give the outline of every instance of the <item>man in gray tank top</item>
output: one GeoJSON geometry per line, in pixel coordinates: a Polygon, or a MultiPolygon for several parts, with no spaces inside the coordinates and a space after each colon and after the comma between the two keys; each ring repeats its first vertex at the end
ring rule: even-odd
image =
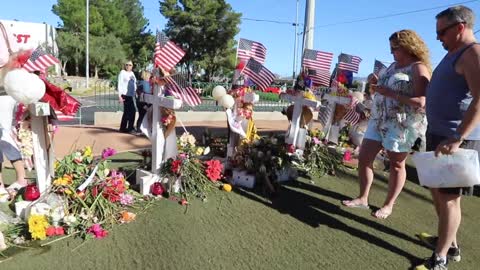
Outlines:
{"type": "MultiPolygon", "coordinates": [[[[476,43],[473,31],[474,15],[471,9],[464,6],[455,6],[440,12],[436,17],[437,38],[448,52],[435,69],[426,92],[426,108],[428,124],[427,137],[427,151],[435,151],[436,155],[443,154],[452,154],[460,148],[480,149],[480,44],[476,43]]],[[[448,260],[457,261],[461,258],[456,236],[461,220],[461,212],[460,201],[462,193],[471,193],[472,187],[460,187],[456,188],[430,188],[438,218],[438,237],[423,233],[417,235],[421,240],[435,249],[432,257],[423,264],[416,267],[416,269],[447,269],[448,260]]]]}

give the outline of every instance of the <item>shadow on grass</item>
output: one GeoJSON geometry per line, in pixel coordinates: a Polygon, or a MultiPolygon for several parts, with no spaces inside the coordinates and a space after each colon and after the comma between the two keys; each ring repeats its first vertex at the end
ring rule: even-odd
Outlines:
{"type": "Polygon", "coordinates": [[[339,230],[343,231],[350,235],[373,244],[391,252],[407,258],[413,266],[422,260],[418,257],[401,249],[382,239],[378,236],[361,230],[346,224],[334,216],[340,216],[344,217],[379,231],[413,243],[419,245],[423,244],[420,241],[405,234],[392,229],[384,225],[360,216],[358,216],[344,210],[340,206],[296,190],[295,188],[307,190],[323,196],[329,197],[338,200],[348,199],[347,197],[336,192],[298,181],[293,181],[287,183],[279,189],[280,195],[273,199],[271,203],[263,199],[254,191],[250,192],[242,189],[234,189],[235,192],[245,197],[273,208],[284,214],[287,214],[306,224],[315,228],[324,225],[339,230]]]}

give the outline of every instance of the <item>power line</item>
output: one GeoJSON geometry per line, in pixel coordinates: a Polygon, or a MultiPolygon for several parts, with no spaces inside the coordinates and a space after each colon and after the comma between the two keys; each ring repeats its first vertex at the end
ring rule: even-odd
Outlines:
{"type": "MultiPolygon", "coordinates": [[[[271,20],[263,19],[247,18],[243,17],[242,20],[254,21],[261,22],[265,22],[281,24],[286,24],[290,25],[295,26],[296,23],[294,22],[283,21],[271,20]]],[[[302,24],[297,24],[300,25],[302,24]]]]}
{"type": "Polygon", "coordinates": [[[332,26],[347,24],[366,21],[382,19],[387,18],[416,13],[433,10],[457,5],[475,2],[479,1],[477,0],[472,0],[470,1],[466,1],[447,5],[443,5],[429,8],[415,10],[397,13],[388,14],[379,16],[360,19],[353,20],[328,24],[315,26],[315,28],[322,28],[332,26]]]}

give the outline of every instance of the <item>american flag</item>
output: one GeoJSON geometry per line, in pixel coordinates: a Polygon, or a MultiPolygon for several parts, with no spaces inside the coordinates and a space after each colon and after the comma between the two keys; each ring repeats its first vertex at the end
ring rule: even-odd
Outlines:
{"type": "Polygon", "coordinates": [[[375,60],[374,65],[373,73],[378,75],[381,70],[386,68],[386,64],[385,66],[381,61],[375,60]]]}
{"type": "Polygon", "coordinates": [[[338,58],[338,67],[339,69],[351,71],[357,73],[359,69],[359,65],[362,60],[360,57],[341,53],[338,58]]]}
{"type": "Polygon", "coordinates": [[[356,105],[358,104],[358,100],[357,99],[352,97],[352,101],[351,106],[347,111],[343,118],[346,121],[350,123],[352,124],[350,125],[354,125],[358,123],[360,119],[360,115],[356,110],[356,105]]]}
{"type": "Polygon", "coordinates": [[[329,86],[330,78],[330,74],[328,70],[322,70],[308,69],[308,75],[312,80],[315,85],[325,86],[329,86]]]}
{"type": "Polygon", "coordinates": [[[262,64],[265,62],[267,50],[263,44],[258,42],[240,38],[238,47],[237,52],[237,56],[240,61],[247,61],[251,58],[262,64]]]}
{"type": "Polygon", "coordinates": [[[56,64],[57,63],[59,63],[59,60],[53,56],[45,52],[41,46],[38,46],[32,53],[30,57],[27,61],[23,66],[24,69],[29,72],[39,71],[43,71],[49,67],[56,64]]]}
{"type": "Polygon", "coordinates": [[[333,57],[333,53],[324,52],[315,50],[307,49],[305,49],[302,62],[303,66],[309,69],[316,70],[330,70],[331,65],[333,57]]]}
{"type": "Polygon", "coordinates": [[[160,67],[166,71],[170,71],[183,57],[186,53],[174,43],[167,38],[163,33],[157,30],[156,41],[154,52],[154,61],[155,65],[160,67]]]}
{"type": "Polygon", "coordinates": [[[260,63],[255,60],[252,58],[250,58],[245,67],[243,71],[243,73],[249,77],[261,90],[266,89],[274,79],[275,75],[260,63]]]}
{"type": "Polygon", "coordinates": [[[195,106],[200,105],[202,101],[197,92],[188,83],[184,75],[180,74],[176,74],[171,76],[165,77],[167,84],[167,88],[171,93],[174,97],[179,99],[190,106],[195,106]]]}
{"type": "Polygon", "coordinates": [[[58,121],[72,121],[76,118],[78,118],[74,115],[69,115],[65,114],[62,112],[58,110],[55,110],[55,114],[58,121]]]}

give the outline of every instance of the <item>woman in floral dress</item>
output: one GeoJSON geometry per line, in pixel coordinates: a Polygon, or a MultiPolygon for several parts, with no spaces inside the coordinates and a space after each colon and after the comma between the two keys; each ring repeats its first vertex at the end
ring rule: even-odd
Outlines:
{"type": "Polygon", "coordinates": [[[431,75],[431,69],[428,50],[423,40],[413,30],[402,30],[392,34],[389,39],[391,52],[394,58],[395,62],[381,72],[378,77],[374,74],[369,77],[369,82],[375,92],[371,116],[365,136],[360,149],[359,162],[360,194],[356,199],[341,201],[344,206],[369,209],[368,200],[369,192],[374,178],[373,169],[373,163],[378,153],[383,149],[387,152],[390,163],[390,172],[387,197],[382,207],[373,214],[376,218],[386,219],[392,212],[395,201],[402,189],[406,180],[405,161],[409,152],[417,139],[424,137],[427,125],[424,109],[425,103],[425,91],[431,75]]]}

